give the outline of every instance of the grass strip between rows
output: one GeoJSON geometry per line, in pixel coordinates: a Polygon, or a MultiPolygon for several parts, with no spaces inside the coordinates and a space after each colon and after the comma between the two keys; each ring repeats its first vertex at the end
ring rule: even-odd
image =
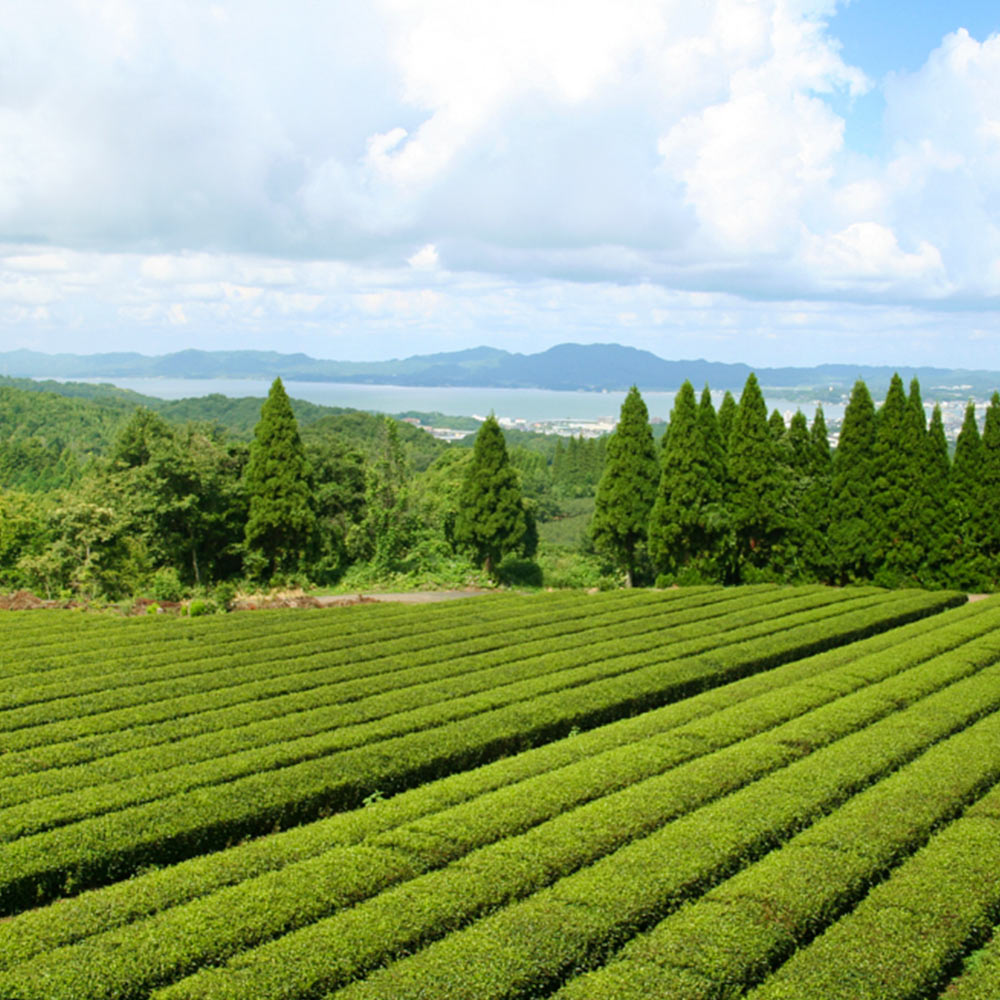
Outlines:
{"type": "MultiPolygon", "coordinates": [[[[834,698],[856,686],[870,685],[971,641],[998,624],[1000,601],[971,604],[743,679],[644,714],[612,723],[373,803],[364,808],[152,872],[118,884],[57,901],[46,908],[29,911],[0,924],[0,969],[18,964],[48,950],[70,944],[236,884],[316,856],[335,847],[346,847],[418,819],[513,786],[545,789],[553,772],[580,763],[617,760],[616,749],[667,734],[661,746],[674,742],[670,732],[684,726],[689,755],[720,749],[725,742],[743,738],[834,698]],[[705,727],[691,725],[706,718],[705,727]]],[[[612,772],[625,785],[629,776],[612,772]]],[[[601,775],[608,778],[608,768],[600,767],[601,775]]]]}
{"type": "MultiPolygon", "coordinates": [[[[960,819],[936,835],[931,842],[870,893],[851,914],[843,918],[809,946],[796,953],[786,965],[749,995],[754,1000],[917,1000],[937,991],[972,942],[982,942],[1000,915],[1000,790],[995,790],[960,819]]],[[[980,763],[970,756],[964,765],[973,770],[980,763]]],[[[959,782],[954,762],[950,781],[959,782]]],[[[1000,731],[993,736],[1000,747],[1000,731]]]]}
{"type": "MultiPolygon", "coordinates": [[[[650,616],[646,631],[631,641],[618,637],[599,643],[601,634],[618,634],[623,628],[616,625],[600,631],[574,653],[528,657],[455,677],[436,679],[344,703],[334,697],[331,705],[179,741],[82,766],[18,777],[4,783],[4,800],[12,803],[0,811],[0,841],[9,841],[107,811],[315,758],[349,747],[451,721],[545,693],[621,673],[649,662],[667,663],[660,646],[700,631],[700,638],[670,647],[670,657],[723,645],[730,630],[714,635],[701,624],[671,628],[670,620],[650,616]],[[657,630],[658,621],[668,626],[657,630]]],[[[777,617],[767,619],[769,633],[781,628],[785,621],[777,617]]],[[[809,611],[825,618],[829,605],[809,611]]],[[[788,616],[788,625],[802,619],[802,614],[788,616]]],[[[725,616],[725,625],[734,624],[737,616],[725,616]]],[[[441,670],[432,667],[423,673],[433,676],[441,670]]],[[[513,659],[519,646],[504,652],[513,659]]],[[[772,615],[786,604],[773,605],[772,615]]],[[[844,609],[859,606],[854,602],[847,602],[844,609]]]]}
{"type": "Polygon", "coordinates": [[[890,628],[946,607],[952,596],[917,593],[862,611],[848,613],[677,661],[667,671],[659,664],[535,697],[526,690],[524,700],[453,722],[260,774],[251,775],[84,820],[0,846],[0,913],[10,913],[72,891],[122,878],[147,865],[167,863],[218,848],[246,836],[314,819],[325,810],[354,808],[375,791],[394,792],[564,734],[573,725],[593,725],[689,695],[721,683],[890,628]]]}
{"type": "MultiPolygon", "coordinates": [[[[862,667],[852,664],[823,675],[821,684],[806,681],[705,720],[513,785],[370,839],[360,847],[345,847],[132,926],[96,936],[76,947],[53,952],[16,975],[37,978],[54,998],[72,996],[80,984],[100,975],[104,997],[136,997],[150,987],[323,916],[427,870],[438,868],[476,849],[520,833],[600,796],[612,795],[612,799],[573,814],[569,822],[594,827],[593,811],[612,816],[625,812],[642,819],[639,827],[619,828],[620,838],[651,827],[680,807],[693,807],[691,793],[676,790],[695,787],[694,804],[703,801],[712,782],[707,776],[720,769],[728,776],[719,793],[732,789],[739,773],[745,781],[798,757],[802,752],[778,732],[769,735],[755,757],[752,741],[725,755],[712,752],[837,697],[836,691],[866,684],[865,677],[890,674],[900,651],[872,655],[862,667]],[[703,753],[712,756],[652,785],[645,780],[703,753]],[[615,791],[642,782],[620,796],[615,791]]],[[[988,653],[983,642],[970,642],[944,666],[939,659],[875,687],[833,713],[839,730],[822,721],[823,711],[805,717],[788,738],[800,739],[803,725],[822,742],[864,725],[1000,655],[999,636],[988,653]]],[[[536,834],[531,856],[539,859],[539,845],[552,840],[561,847],[560,822],[536,834]]],[[[0,936],[11,962],[30,957],[30,948],[0,936]]],[[[609,849],[606,834],[598,840],[598,852],[609,849]]]]}
{"type": "MultiPolygon", "coordinates": [[[[264,1000],[316,997],[431,941],[424,949],[389,966],[346,992],[345,996],[392,998],[507,997],[531,995],[557,984],[567,972],[594,961],[674,907],[785,838],[1000,702],[1000,688],[977,675],[788,765],[803,749],[780,729],[726,751],[726,766],[704,766],[699,780],[692,764],[564,815],[517,838],[511,838],[336,915],[233,958],[226,966],[204,970],[155,994],[164,1000],[254,997],[264,1000]],[[730,780],[738,788],[752,775],[755,758],[765,774],[775,763],[775,750],[787,766],[719,799],[730,780]],[[654,810],[653,833],[642,829],[642,816],[654,810]],[[631,826],[635,839],[623,846],[620,828],[631,826]],[[498,907],[502,909],[462,930],[469,921],[498,907]],[[711,802],[688,813],[700,798],[711,802]],[[664,782],[673,782],[672,794],[665,795],[664,782]]],[[[820,731],[835,724],[822,709],[820,731]]],[[[795,722],[808,729],[808,716],[795,722]]],[[[994,752],[1000,769],[1000,743],[994,752]]]]}

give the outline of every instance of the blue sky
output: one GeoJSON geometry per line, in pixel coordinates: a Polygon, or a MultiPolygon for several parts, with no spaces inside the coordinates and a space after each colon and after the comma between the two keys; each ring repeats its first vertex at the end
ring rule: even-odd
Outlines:
{"type": "Polygon", "coordinates": [[[764,365],[839,362],[1000,368],[1000,22],[996,4],[817,0],[589,0],[372,0],[368,3],[246,0],[104,0],[51,0],[10,10],[0,42],[0,347],[66,351],[261,348],[348,359],[383,358],[487,344],[530,352],[565,341],[627,343],[673,358],[702,357],[764,365]]]}

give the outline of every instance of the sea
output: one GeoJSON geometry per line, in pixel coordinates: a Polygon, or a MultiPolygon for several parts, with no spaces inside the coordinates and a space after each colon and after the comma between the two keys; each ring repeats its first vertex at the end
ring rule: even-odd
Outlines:
{"type": "MultiPolygon", "coordinates": [[[[283,381],[289,396],[318,404],[392,414],[414,411],[423,413],[436,412],[452,416],[483,417],[493,412],[497,418],[538,423],[557,421],[589,421],[616,420],[626,393],[622,391],[568,391],[537,389],[405,386],[335,382],[283,381]]],[[[101,378],[73,379],[93,383],[106,382],[156,398],[175,399],[221,394],[230,397],[266,397],[270,384],[269,379],[192,379],[156,378],[101,378]]],[[[675,392],[641,391],[652,418],[668,419],[675,396],[675,392]]],[[[768,410],[778,409],[788,420],[800,407],[811,423],[815,406],[776,397],[767,397],[768,410]]],[[[823,403],[827,422],[842,418],[844,404],[823,403]]],[[[716,407],[722,401],[723,392],[712,392],[716,407]]]]}

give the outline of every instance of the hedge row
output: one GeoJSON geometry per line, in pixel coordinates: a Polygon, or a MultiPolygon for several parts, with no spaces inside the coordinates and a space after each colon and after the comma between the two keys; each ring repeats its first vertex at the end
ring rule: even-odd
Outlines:
{"type": "MultiPolygon", "coordinates": [[[[5,799],[13,806],[0,812],[0,840],[30,833],[31,826],[17,826],[22,817],[53,817],[53,822],[65,822],[74,810],[97,808],[100,786],[108,785],[109,802],[128,803],[129,795],[148,796],[161,780],[180,790],[302,760],[434,725],[653,662],[666,662],[671,656],[699,651],[750,634],[744,629],[713,634],[699,626],[669,627],[656,631],[657,617],[650,617],[649,632],[630,639],[620,637],[551,655],[504,662],[503,650],[490,658],[499,665],[488,667],[489,659],[476,658],[482,669],[455,677],[437,678],[456,666],[422,668],[418,674],[406,673],[406,680],[432,679],[392,689],[392,673],[372,686],[390,688],[383,693],[348,701],[344,694],[358,690],[343,684],[311,690],[306,697],[314,707],[294,711],[284,698],[280,705],[289,711],[269,720],[278,706],[254,702],[227,713],[238,725],[225,728],[206,724],[219,721],[218,714],[167,726],[145,736],[156,743],[150,748],[128,751],[129,733],[123,734],[124,752],[83,765],[16,776],[7,781],[5,799]],[[694,632],[705,634],[674,646],[667,658],[658,644],[694,632]],[[208,728],[208,733],[181,740],[177,729],[208,728]]],[[[619,630],[617,626],[597,631],[591,638],[619,630]]],[[[822,617],[830,612],[823,608],[809,612],[822,617]]],[[[788,617],[790,622],[802,620],[802,614],[788,617]]]]}
{"type": "Polygon", "coordinates": [[[994,927],[993,935],[986,945],[973,951],[966,956],[962,974],[950,982],[942,996],[950,1000],[996,1000],[1000,995],[1000,927],[994,927]]]}
{"type": "MultiPolygon", "coordinates": [[[[80,699],[75,707],[72,699],[58,703],[64,716],[74,707],[82,709],[82,717],[44,721],[52,703],[11,710],[0,717],[0,725],[19,726],[4,737],[11,749],[25,749],[61,740],[175,719],[174,706],[185,715],[288,694],[303,693],[322,685],[352,681],[359,684],[392,685],[402,671],[420,667],[460,672],[542,653],[548,648],[577,649],[581,643],[579,618],[564,623],[538,625],[515,652],[503,644],[506,630],[494,623],[490,634],[473,640],[473,649],[462,656],[462,644],[423,643],[413,636],[400,650],[385,652],[376,644],[360,654],[347,649],[335,656],[319,653],[291,659],[267,653],[261,662],[247,662],[245,657],[215,679],[195,677],[183,684],[171,679],[159,684],[156,699],[141,703],[142,692],[130,691],[123,695],[112,691],[80,699]],[[125,702],[117,708],[101,704],[101,700],[125,702]],[[474,645],[485,645],[486,649],[475,653],[474,645]]],[[[768,594],[744,599],[735,597],[707,610],[643,602],[629,613],[611,612],[599,617],[597,626],[609,637],[617,626],[623,633],[635,632],[640,648],[649,648],[657,627],[688,625],[688,635],[705,619],[724,618],[748,607],[758,621],[765,606],[783,605],[768,594]]],[[[826,606],[815,596],[792,599],[801,607],[826,606]]],[[[853,600],[878,602],[878,595],[853,600]]]]}
{"type": "MultiPolygon", "coordinates": [[[[211,711],[216,704],[231,708],[244,702],[265,702],[283,698],[290,708],[274,710],[275,715],[316,704],[318,689],[342,690],[346,699],[416,682],[452,671],[460,672],[501,662],[504,652],[496,636],[513,636],[510,650],[545,648],[537,633],[551,635],[550,642],[572,648],[581,629],[581,619],[553,622],[547,621],[526,632],[528,642],[517,631],[503,628],[505,623],[492,623],[493,636],[484,652],[457,656],[464,643],[453,646],[431,645],[422,648],[418,637],[411,638],[410,644],[417,647],[394,657],[377,654],[368,660],[361,654],[353,664],[346,656],[277,657],[270,651],[261,665],[247,664],[246,674],[251,678],[238,685],[193,695],[180,695],[174,700],[179,709],[190,713],[211,711]]],[[[75,737],[77,742],[88,730],[105,728],[113,721],[121,728],[155,723],[169,706],[156,702],[146,706],[132,706],[107,713],[11,731],[3,738],[10,748],[40,749],[23,757],[23,766],[11,755],[0,768],[0,774],[10,774],[52,766],[64,766],[78,758],[70,751],[68,762],[48,747],[75,737]],[[46,735],[52,739],[48,744],[37,743],[46,735]]],[[[585,616],[588,625],[594,624],[595,634],[608,631],[619,619],[624,619],[623,630],[641,633],[661,622],[670,623],[679,612],[660,606],[641,605],[623,610],[627,613],[585,616]]],[[[269,707],[263,704],[257,707],[266,713],[269,707]]],[[[177,739],[180,734],[172,733],[168,738],[177,739]]],[[[237,714],[235,724],[242,720],[237,714]]]]}
{"type": "MultiPolygon", "coordinates": [[[[971,942],[982,942],[1000,913],[1000,788],[939,834],[880,886],[876,887],[857,909],[800,952],[751,995],[755,1000],[915,1000],[944,985],[971,942]]],[[[993,754],[1000,745],[1000,725],[993,725],[993,754]]],[[[980,995],[997,998],[995,978],[993,992],[980,995]]]]}
{"type": "MultiPolygon", "coordinates": [[[[5,801],[12,805],[0,813],[0,840],[30,833],[17,817],[66,817],[76,808],[96,806],[98,786],[111,785],[106,791],[118,802],[126,802],[130,794],[147,795],[159,780],[173,782],[180,790],[215,781],[289,763],[434,724],[600,676],[616,673],[642,662],[664,661],[659,643],[691,633],[692,627],[671,627],[672,618],[651,616],[642,627],[650,630],[630,639],[619,637],[551,655],[514,659],[517,646],[505,651],[513,660],[504,663],[504,651],[465,662],[482,668],[454,677],[446,676],[457,668],[455,662],[385,675],[366,685],[376,693],[363,698],[366,687],[346,682],[313,689],[290,705],[286,697],[279,705],[254,702],[227,713],[237,725],[226,728],[206,724],[219,721],[218,715],[187,721],[188,728],[198,724],[209,732],[180,740],[176,725],[167,727],[172,740],[166,743],[164,732],[143,734],[157,742],[152,747],[128,751],[129,733],[122,734],[123,752],[87,764],[13,776],[5,784],[5,801]],[[627,657],[621,654],[635,648],[647,651],[627,657]],[[270,720],[280,707],[287,711],[270,720]]],[[[728,631],[715,635],[708,634],[677,647],[679,651],[699,651],[712,642],[725,642],[728,631]]],[[[594,639],[629,628],[613,626],[583,633],[594,639]]]]}
{"type": "Polygon", "coordinates": [[[310,627],[303,627],[304,618],[286,613],[285,621],[271,619],[266,630],[256,626],[255,616],[229,616],[248,625],[244,628],[230,628],[230,638],[208,635],[209,643],[189,641],[177,648],[176,643],[163,640],[152,646],[155,655],[141,655],[127,645],[117,653],[108,651],[106,641],[103,659],[98,664],[78,654],[73,644],[67,643],[63,654],[71,665],[7,679],[0,686],[0,708],[9,708],[102,690],[103,686],[134,686],[146,682],[182,677],[239,665],[250,655],[255,663],[273,661],[276,650],[290,657],[312,652],[339,653],[349,662],[429,646],[448,646],[457,641],[497,637],[497,624],[510,624],[519,631],[561,620],[572,621],[594,615],[610,615],[647,604],[697,605],[724,598],[728,593],[720,588],[710,592],[686,593],[681,597],[647,592],[624,608],[620,601],[609,602],[601,598],[561,597],[550,600],[518,603],[480,601],[474,608],[456,609],[424,625],[413,613],[348,629],[337,627],[336,615],[309,616],[310,627]]]}
{"type": "MultiPolygon", "coordinates": [[[[596,973],[576,979],[556,995],[562,1000],[642,1000],[658,997],[722,1000],[739,994],[760,980],[846,910],[855,905],[895,865],[923,844],[936,828],[949,821],[1000,777],[1000,714],[994,714],[933,749],[906,768],[862,794],[773,853],[659,924],[648,934],[630,943],[617,959],[596,973]]],[[[848,945],[834,934],[840,945],[820,949],[810,967],[815,971],[818,960],[839,956],[823,976],[824,985],[838,984],[837,990],[787,988],[786,992],[763,992],[773,998],[888,997],[896,994],[862,991],[849,968],[862,969],[869,954],[884,972],[891,968],[885,949],[870,933],[866,940],[848,945]]],[[[996,848],[990,855],[995,865],[1000,843],[995,825],[996,848]]],[[[1000,680],[1000,670],[988,672],[994,685],[1000,680]]],[[[805,981],[793,976],[798,987],[805,981]]]]}
{"type": "MultiPolygon", "coordinates": [[[[308,608],[289,616],[287,610],[264,610],[249,614],[211,616],[193,619],[168,616],[147,616],[124,619],[72,612],[52,611],[34,618],[39,627],[31,632],[12,627],[13,616],[3,616],[0,632],[0,682],[14,681],[27,674],[42,674],[72,665],[67,656],[68,647],[89,664],[128,663],[135,658],[149,658],[153,662],[161,662],[168,649],[185,656],[207,647],[267,637],[278,626],[293,633],[321,627],[334,634],[359,633],[413,616],[415,608],[379,603],[325,612],[308,608]],[[109,648],[108,638],[116,639],[116,648],[109,648]]],[[[497,610],[529,600],[521,595],[484,595],[473,602],[497,610]]],[[[431,622],[445,612],[454,612],[454,605],[441,605],[426,609],[431,622]]]]}
{"type": "MultiPolygon", "coordinates": [[[[261,702],[257,708],[268,718],[268,699],[297,696],[302,704],[312,704],[312,689],[349,680],[384,684],[393,682],[392,675],[403,671],[449,663],[453,656],[457,663],[456,671],[470,666],[470,659],[457,657],[458,648],[429,644],[421,649],[418,639],[410,639],[410,649],[396,656],[381,655],[351,664],[349,656],[329,658],[322,654],[290,660],[272,654],[263,664],[245,665],[242,683],[151,702],[52,722],[42,722],[7,732],[3,741],[10,751],[40,749],[23,757],[27,770],[39,768],[30,762],[47,759],[45,747],[62,742],[75,742],[80,759],[91,759],[82,748],[89,745],[81,740],[110,733],[136,739],[141,747],[151,734],[145,730],[125,736],[118,730],[176,722],[181,732],[168,731],[163,739],[176,739],[188,733],[184,727],[191,726],[190,733],[204,732],[200,719],[190,723],[181,716],[217,710],[252,711],[248,703],[261,702]]],[[[616,617],[636,619],[634,627],[642,635],[648,628],[647,618],[680,614],[684,612],[645,604],[633,615],[620,615],[616,617]]],[[[471,655],[488,659],[471,660],[471,666],[503,662],[504,650],[495,637],[505,631],[494,623],[488,651],[471,655]]],[[[562,626],[565,644],[569,649],[578,643],[579,621],[562,626]]],[[[59,757],[57,767],[73,761],[73,750],[59,757]]],[[[44,717],[44,711],[29,707],[25,710],[44,717]]],[[[122,748],[112,739],[112,753],[122,748]]],[[[604,627],[617,616],[608,614],[604,627]]],[[[537,645],[543,649],[546,643],[537,638],[537,645]]],[[[285,714],[283,708],[273,714],[285,714]]]]}
{"type": "Polygon", "coordinates": [[[570,813],[518,838],[512,838],[343,912],[233,958],[226,966],[202,971],[162,991],[162,999],[243,997],[290,998],[317,996],[445,934],[456,932],[349,989],[346,995],[365,997],[515,997],[550,989],[570,970],[594,961],[683,901],[770,848],[977,715],[1000,699],[996,682],[975,686],[973,677],[728,795],[661,826],[673,813],[723,792],[733,770],[737,787],[765,760],[764,771],[783,753],[786,761],[803,751],[777,731],[728,750],[725,766],[707,766],[703,760],[570,813]],[[588,861],[594,863],[520,902],[508,903],[588,861]],[[652,833],[615,850],[621,840],[641,835],[653,809],[652,833]],[[504,909],[464,930],[458,928],[500,905],[504,909]]]}
{"type": "Polygon", "coordinates": [[[166,863],[223,846],[247,835],[312,819],[326,810],[357,807],[373,791],[391,792],[522,749],[529,744],[564,734],[571,725],[591,725],[662,704],[753,672],[880,631],[938,610],[950,598],[920,593],[865,610],[844,614],[674,662],[668,671],[660,664],[533,698],[525,684],[523,701],[453,722],[261,774],[256,774],[98,816],[0,846],[0,912],[10,912],[69,891],[125,877],[145,865],[166,863]]]}
{"type": "MultiPolygon", "coordinates": [[[[851,664],[824,675],[821,687],[807,682],[759,699],[756,726],[747,705],[698,723],[694,741],[690,725],[517,784],[366,840],[362,847],[344,847],[118,931],[102,934],[75,948],[51,953],[17,973],[18,983],[29,977],[45,983],[51,997],[72,996],[79,985],[99,973],[106,997],[134,996],[156,984],[323,916],[428,869],[437,868],[479,847],[519,834],[599,796],[612,797],[534,833],[529,855],[543,868],[542,884],[557,871],[540,857],[549,843],[564,851],[566,822],[600,834],[574,846],[577,866],[609,850],[609,834],[619,842],[658,826],[675,812],[693,808],[712,796],[713,778],[721,772],[728,776],[716,795],[798,757],[799,752],[780,731],[761,742],[755,756],[753,743],[713,756],[654,783],[643,780],[713,748],[728,745],[776,723],[776,718],[805,712],[808,705],[829,702],[842,683],[855,687],[864,684],[851,664]],[[611,795],[617,789],[639,782],[624,795],[611,795]],[[631,824],[621,825],[620,815],[632,816],[631,824]]],[[[905,691],[894,685],[856,701],[853,726],[864,725],[926,687],[948,683],[939,665],[927,664],[922,685],[911,683],[905,691]]],[[[837,734],[819,713],[812,713],[817,742],[830,740],[837,734]]],[[[14,961],[30,957],[32,945],[18,947],[0,937],[14,961]]],[[[881,671],[889,673],[900,654],[879,654],[881,671]]],[[[850,731],[850,711],[834,713],[842,733],[850,731]]],[[[54,924],[40,935],[53,948],[54,924]]]]}
{"type": "Polygon", "coordinates": [[[45,909],[32,910],[0,924],[0,969],[20,963],[46,950],[63,946],[311,857],[337,846],[346,846],[518,783],[514,797],[534,800],[536,784],[546,786],[550,773],[583,762],[588,769],[610,777],[621,764],[616,749],[666,734],[659,752],[665,752],[671,731],[684,726],[680,736],[692,757],[748,736],[829,701],[841,693],[879,681],[957,647],[995,626],[1000,610],[999,602],[978,602],[844,646],[743,679],[644,714],[612,723],[373,803],[361,809],[142,875],[128,881],[56,902],[45,909]],[[717,733],[703,732],[698,721],[715,713],[706,723],[717,733]]]}
{"type": "MultiPolygon", "coordinates": [[[[92,690],[84,668],[56,684],[23,684],[5,693],[0,728],[7,729],[160,700],[176,694],[201,692],[273,676],[280,678],[290,671],[282,669],[286,659],[295,663],[303,670],[342,664],[356,676],[379,671],[391,656],[427,651],[428,658],[460,655],[503,645],[505,630],[496,626],[512,620],[523,637],[530,637],[535,629],[548,627],[555,636],[562,632],[578,630],[580,620],[592,616],[595,610],[571,605],[554,614],[551,609],[535,612],[522,629],[519,617],[489,618],[486,623],[457,617],[447,629],[414,630],[414,622],[388,635],[375,630],[365,634],[363,643],[355,635],[331,637],[325,629],[311,629],[296,643],[280,629],[270,644],[254,645],[226,654],[209,653],[183,662],[172,658],[168,663],[150,667],[121,668],[94,676],[92,690]]],[[[675,602],[655,601],[656,595],[645,594],[630,614],[641,615],[645,607],[670,608],[675,602]]],[[[601,620],[610,622],[630,615],[620,607],[599,613],[601,620]]]]}

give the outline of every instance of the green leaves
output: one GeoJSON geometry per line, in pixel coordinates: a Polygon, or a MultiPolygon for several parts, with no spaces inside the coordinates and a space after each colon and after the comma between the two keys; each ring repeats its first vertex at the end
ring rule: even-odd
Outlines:
{"type": "Polygon", "coordinates": [[[454,527],[454,540],[460,546],[471,548],[488,573],[492,574],[505,555],[513,554],[533,555],[537,538],[533,529],[533,520],[524,503],[517,473],[510,463],[502,431],[492,414],[482,425],[477,435],[472,460],[466,472],[459,498],[459,508],[454,527]]]}
{"type": "Polygon", "coordinates": [[[647,409],[637,388],[633,385],[622,405],[620,419],[616,430],[608,442],[605,468],[598,486],[591,530],[595,547],[611,556],[625,573],[627,586],[633,584],[639,557],[639,546],[646,540],[649,517],[655,499],[659,470],[647,409]]]}
{"type": "Polygon", "coordinates": [[[308,482],[309,469],[290,402],[281,382],[277,377],[261,410],[261,418],[255,429],[245,481],[249,499],[249,514],[245,530],[245,543],[252,557],[249,562],[256,575],[266,579],[277,573],[293,573],[301,569],[312,542],[316,523],[308,482]]]}

